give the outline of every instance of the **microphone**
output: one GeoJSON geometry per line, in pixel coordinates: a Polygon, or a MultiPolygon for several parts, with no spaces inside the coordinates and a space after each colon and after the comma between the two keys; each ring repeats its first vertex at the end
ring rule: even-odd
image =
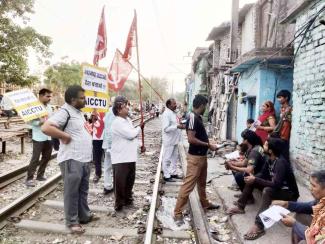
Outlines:
{"type": "Polygon", "coordinates": [[[320,24],[325,25],[325,19],[324,21],[323,19],[319,21],[320,24]]]}

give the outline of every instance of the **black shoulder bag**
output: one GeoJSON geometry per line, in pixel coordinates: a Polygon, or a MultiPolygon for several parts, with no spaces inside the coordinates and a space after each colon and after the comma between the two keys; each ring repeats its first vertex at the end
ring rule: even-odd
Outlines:
{"type": "MultiPolygon", "coordinates": [[[[54,150],[58,151],[60,146],[60,140],[57,138],[53,138],[52,136],[52,139],[51,139],[54,150]]],[[[68,115],[67,121],[65,123],[62,129],[63,132],[66,128],[66,126],[67,126],[70,119],[70,115],[67,109],[61,108],[62,109],[66,111],[68,115]]]]}

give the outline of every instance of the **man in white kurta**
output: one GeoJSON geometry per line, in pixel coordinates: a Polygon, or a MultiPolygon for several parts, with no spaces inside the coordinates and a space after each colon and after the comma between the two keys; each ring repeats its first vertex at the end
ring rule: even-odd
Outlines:
{"type": "Polygon", "coordinates": [[[180,140],[181,135],[181,131],[184,127],[184,125],[179,124],[176,112],[175,113],[176,107],[176,103],[175,99],[167,99],[166,105],[166,109],[162,116],[162,127],[163,151],[163,159],[162,163],[164,179],[166,181],[173,181],[173,178],[179,179],[180,178],[177,174],[177,168],[176,164],[178,159],[178,144],[180,140]]]}

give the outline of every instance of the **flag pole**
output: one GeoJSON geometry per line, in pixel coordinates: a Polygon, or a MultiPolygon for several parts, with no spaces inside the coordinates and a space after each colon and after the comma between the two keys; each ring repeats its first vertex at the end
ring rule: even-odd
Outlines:
{"type": "MultiPolygon", "coordinates": [[[[134,10],[134,14],[136,22],[136,27],[135,31],[136,37],[136,46],[137,58],[137,62],[138,70],[137,68],[138,78],[139,92],[140,110],[141,120],[141,124],[143,124],[144,119],[143,114],[142,97],[142,90],[141,81],[140,68],[139,55],[138,38],[137,21],[137,16],[135,8],[134,10]]],[[[142,147],[141,145],[142,150],[140,151],[143,151],[144,147],[144,130],[145,129],[141,128],[142,132],[142,147]]]]}
{"type": "MultiPolygon", "coordinates": [[[[146,82],[151,89],[151,91],[152,89],[163,103],[164,101],[164,100],[160,94],[153,88],[149,81],[147,81],[145,77],[140,73],[141,78],[146,82]]],[[[138,72],[138,69],[129,61],[127,61],[132,67],[134,70],[138,72]]]]}

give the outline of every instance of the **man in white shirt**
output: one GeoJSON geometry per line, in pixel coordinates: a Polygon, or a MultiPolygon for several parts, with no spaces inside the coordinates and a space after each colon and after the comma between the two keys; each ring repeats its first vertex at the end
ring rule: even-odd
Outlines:
{"type": "MultiPolygon", "coordinates": [[[[10,128],[10,121],[14,114],[13,113],[13,106],[9,98],[5,94],[2,98],[0,105],[1,114],[2,112],[6,117],[7,115],[7,120],[4,125],[6,130],[10,128]]],[[[6,90],[6,93],[11,92],[11,90],[6,90]]]]}
{"type": "Polygon", "coordinates": [[[166,101],[166,109],[162,116],[162,128],[163,150],[163,158],[162,164],[164,179],[166,181],[174,181],[173,178],[178,179],[182,179],[177,174],[176,170],[177,168],[176,166],[178,158],[178,144],[181,137],[181,129],[185,129],[185,125],[179,124],[176,112],[175,112],[177,105],[175,99],[171,98],[166,101]]]}
{"type": "Polygon", "coordinates": [[[139,145],[138,136],[145,125],[143,124],[139,127],[134,127],[131,121],[128,117],[129,108],[128,107],[128,100],[122,96],[116,96],[112,109],[115,116],[116,116],[112,124],[112,134],[111,157],[113,168],[113,179],[115,199],[115,211],[121,211],[124,206],[132,205],[133,201],[132,195],[132,191],[135,179],[135,164],[138,158],[138,154],[137,150],[139,145]]]}

